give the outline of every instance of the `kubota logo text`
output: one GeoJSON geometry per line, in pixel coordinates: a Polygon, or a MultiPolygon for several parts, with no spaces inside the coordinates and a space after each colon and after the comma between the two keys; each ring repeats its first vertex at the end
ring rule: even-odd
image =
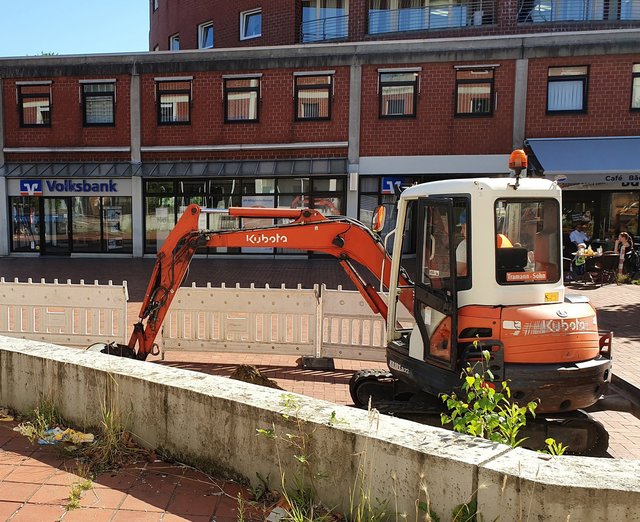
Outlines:
{"type": "Polygon", "coordinates": [[[246,241],[251,244],[256,245],[266,245],[283,244],[288,243],[288,237],[284,235],[277,233],[273,235],[267,235],[263,233],[261,234],[246,234],[246,241]]]}

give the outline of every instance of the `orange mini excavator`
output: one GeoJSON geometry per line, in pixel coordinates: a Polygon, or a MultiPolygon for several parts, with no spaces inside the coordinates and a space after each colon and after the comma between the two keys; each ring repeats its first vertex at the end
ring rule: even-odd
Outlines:
{"type": "Polygon", "coordinates": [[[383,412],[432,411],[442,407],[438,395],[460,389],[462,369],[480,359],[482,350],[491,353],[490,367],[497,380],[508,380],[513,398],[519,402],[540,401],[536,413],[546,415],[546,431],[578,453],[598,453],[607,447],[609,437],[600,424],[581,411],[595,404],[605,392],[611,379],[611,335],[599,336],[595,310],[586,298],[565,296],[561,252],[561,190],[554,181],[519,176],[526,163],[525,153],[512,154],[513,177],[435,181],[410,187],[401,193],[396,208],[393,254],[389,254],[375,230],[382,230],[383,208],[376,212],[378,224],[371,230],[352,218],[324,215],[313,209],[275,209],[235,208],[212,210],[189,205],[160,250],[139,316],[128,345],[108,344],[101,351],[144,360],[149,354],[158,352],[154,340],[197,249],[208,247],[269,247],[323,252],[336,258],[373,310],[386,318],[388,371],[359,371],[349,383],[355,405],[365,408],[369,402],[383,412]],[[268,226],[219,230],[199,230],[200,215],[221,212],[256,225],[268,220],[268,226]],[[382,284],[378,289],[369,282],[371,274],[382,284]]]}

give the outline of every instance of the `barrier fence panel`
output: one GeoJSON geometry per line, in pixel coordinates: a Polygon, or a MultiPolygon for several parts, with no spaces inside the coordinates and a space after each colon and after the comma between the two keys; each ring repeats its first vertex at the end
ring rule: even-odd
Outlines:
{"type": "Polygon", "coordinates": [[[93,343],[114,341],[124,343],[128,340],[127,307],[128,294],[125,282],[122,286],[93,284],[85,285],[83,280],[78,284],[73,284],[69,281],[62,285],[56,280],[52,283],[47,283],[43,280],[39,283],[34,283],[30,278],[25,284],[17,281],[8,282],[0,278],[0,335],[11,337],[43,341],[60,345],[86,348],[93,343]]]}
{"type": "MultiPolygon", "coordinates": [[[[322,336],[321,355],[326,357],[373,361],[386,361],[386,319],[379,315],[374,313],[358,291],[345,291],[339,286],[337,290],[329,289],[322,285],[322,336]]],[[[405,328],[413,325],[413,319],[403,307],[399,307],[398,316],[405,328]]]]}
{"type": "Polygon", "coordinates": [[[198,287],[182,287],[178,290],[165,320],[162,333],[163,341],[163,350],[206,351],[279,354],[287,355],[312,356],[316,354],[318,289],[302,289],[299,285],[297,289],[275,288],[252,288],[198,287]]]}

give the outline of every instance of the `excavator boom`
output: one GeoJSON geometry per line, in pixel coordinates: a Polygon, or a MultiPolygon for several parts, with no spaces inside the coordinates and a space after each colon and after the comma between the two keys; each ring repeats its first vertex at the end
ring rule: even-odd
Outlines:
{"type": "MultiPolygon", "coordinates": [[[[227,210],[206,209],[193,204],[188,206],[158,252],[156,263],[139,314],[139,321],[135,325],[127,346],[121,346],[109,352],[144,360],[151,353],[156,353],[157,349],[154,343],[174,296],[186,276],[190,263],[198,249],[208,247],[266,247],[313,251],[331,255],[336,258],[374,312],[387,319],[387,304],[372,285],[357,270],[356,265],[362,265],[387,289],[390,283],[391,259],[379,238],[358,221],[345,217],[328,217],[313,209],[269,209],[234,207],[227,210]],[[199,218],[202,213],[223,213],[233,217],[269,220],[290,219],[289,223],[228,230],[198,230],[199,218]]],[[[413,307],[413,284],[406,272],[401,270],[398,283],[400,290],[399,299],[411,314],[413,307]]]]}

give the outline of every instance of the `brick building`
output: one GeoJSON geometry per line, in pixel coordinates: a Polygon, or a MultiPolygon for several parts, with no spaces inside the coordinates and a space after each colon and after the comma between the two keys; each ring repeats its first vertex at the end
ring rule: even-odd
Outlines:
{"type": "MultiPolygon", "coordinates": [[[[565,188],[564,215],[568,229],[577,220],[587,220],[590,234],[604,241],[623,228],[638,236],[638,204],[640,197],[640,20],[635,1],[618,5],[617,16],[577,21],[541,0],[526,9],[509,3],[483,4],[482,15],[474,16],[479,3],[436,8],[382,9],[395,2],[372,2],[378,9],[366,11],[364,2],[350,1],[348,17],[333,10],[333,22],[311,17],[304,9],[314,7],[316,15],[325,13],[315,2],[277,2],[278,6],[258,8],[254,2],[238,1],[223,15],[220,5],[214,15],[207,8],[152,1],[150,46],[167,49],[171,36],[178,34],[181,51],[86,56],[58,56],[0,59],[0,212],[9,218],[0,224],[0,254],[146,255],[155,253],[185,206],[192,202],[219,209],[234,206],[315,207],[328,214],[345,214],[368,222],[375,206],[393,196],[393,186],[446,178],[508,175],[507,160],[512,148],[528,147],[535,173],[557,179],[565,188]],[[547,6],[557,21],[540,22],[547,6]],[[194,34],[214,43],[205,51],[194,34]],[[213,24],[213,39],[202,25],[213,24]],[[308,32],[320,25],[335,29],[308,32]]],[[[222,214],[211,214],[201,226],[216,228],[229,226],[222,214]]],[[[274,250],[253,248],[248,253],[272,254],[274,250]]],[[[209,254],[237,254],[220,250],[209,254]]]]}

